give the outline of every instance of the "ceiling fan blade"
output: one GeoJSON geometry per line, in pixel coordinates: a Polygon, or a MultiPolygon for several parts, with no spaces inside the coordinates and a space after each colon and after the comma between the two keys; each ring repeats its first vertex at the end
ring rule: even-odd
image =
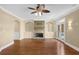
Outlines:
{"type": "Polygon", "coordinates": [[[35,8],[29,7],[28,8],[28,9],[35,10],[35,8]]]}
{"type": "Polygon", "coordinates": [[[35,11],[33,12],[30,13],[33,14],[37,12],[35,11]]]}
{"type": "Polygon", "coordinates": [[[42,12],[47,13],[51,12],[48,10],[42,10],[42,12]]]}
{"type": "Polygon", "coordinates": [[[36,8],[37,10],[40,6],[40,3],[39,5],[38,3],[36,8]]]}

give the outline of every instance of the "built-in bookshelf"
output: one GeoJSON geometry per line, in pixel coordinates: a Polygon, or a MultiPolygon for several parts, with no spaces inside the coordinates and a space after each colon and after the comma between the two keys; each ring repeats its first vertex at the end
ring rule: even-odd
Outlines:
{"type": "Polygon", "coordinates": [[[34,21],[34,31],[35,31],[38,32],[36,31],[43,32],[44,30],[44,21],[34,21]]]}
{"type": "Polygon", "coordinates": [[[37,34],[39,38],[40,36],[39,37],[40,34],[43,35],[44,38],[44,35],[45,23],[44,21],[34,21],[34,31],[35,37],[37,34]]]}

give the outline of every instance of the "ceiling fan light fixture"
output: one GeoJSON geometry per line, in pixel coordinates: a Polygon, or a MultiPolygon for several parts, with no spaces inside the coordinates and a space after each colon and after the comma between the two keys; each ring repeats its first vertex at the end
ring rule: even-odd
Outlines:
{"type": "Polygon", "coordinates": [[[38,12],[38,15],[41,16],[42,15],[41,12],[38,12]]]}
{"type": "Polygon", "coordinates": [[[35,13],[36,16],[41,16],[43,14],[40,12],[35,13]]]}
{"type": "Polygon", "coordinates": [[[38,16],[38,13],[35,13],[36,16],[38,16]]]}
{"type": "Polygon", "coordinates": [[[37,16],[42,16],[44,12],[45,13],[50,13],[50,11],[49,10],[45,8],[45,4],[37,4],[37,7],[35,8],[31,7],[27,7],[30,9],[35,11],[31,12],[31,14],[35,14],[37,16]]]}

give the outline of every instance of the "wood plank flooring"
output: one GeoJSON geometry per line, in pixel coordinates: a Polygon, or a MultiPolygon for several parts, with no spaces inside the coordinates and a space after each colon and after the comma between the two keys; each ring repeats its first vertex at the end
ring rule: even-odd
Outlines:
{"type": "Polygon", "coordinates": [[[5,49],[1,52],[0,53],[2,55],[79,55],[79,52],[78,52],[75,50],[66,45],[60,41],[59,41],[55,39],[24,39],[22,40],[17,40],[13,41],[16,42],[11,46],[5,49]]]}

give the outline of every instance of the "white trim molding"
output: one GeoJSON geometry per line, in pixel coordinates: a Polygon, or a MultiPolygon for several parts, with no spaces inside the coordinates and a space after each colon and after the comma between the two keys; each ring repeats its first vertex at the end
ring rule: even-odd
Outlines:
{"type": "Polygon", "coordinates": [[[9,44],[5,45],[0,48],[0,52],[4,49],[14,44],[14,41],[10,42],[9,44]]]}
{"type": "Polygon", "coordinates": [[[20,20],[24,21],[25,19],[18,16],[6,9],[0,6],[0,10],[1,10],[6,13],[19,19],[20,20]]]}
{"type": "Polygon", "coordinates": [[[70,47],[79,52],[79,47],[77,47],[63,40],[59,40],[61,41],[70,47]]]}
{"type": "Polygon", "coordinates": [[[59,18],[60,19],[69,14],[79,9],[79,5],[77,5],[68,10],[64,12],[60,15],[54,18],[54,19],[58,19],[56,20],[57,22],[59,18]]]}

